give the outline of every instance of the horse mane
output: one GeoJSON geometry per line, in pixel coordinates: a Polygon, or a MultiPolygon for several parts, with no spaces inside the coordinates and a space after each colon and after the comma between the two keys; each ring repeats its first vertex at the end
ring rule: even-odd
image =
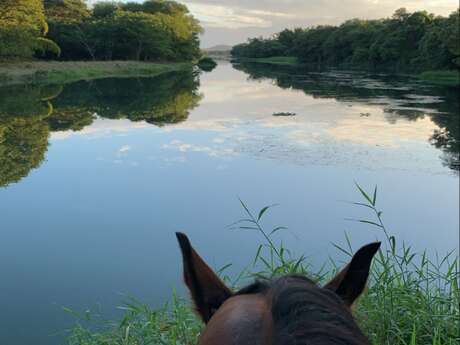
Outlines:
{"type": "Polygon", "coordinates": [[[338,295],[331,290],[319,287],[311,280],[305,277],[296,275],[289,275],[284,277],[268,280],[259,280],[237,292],[236,295],[261,293],[267,296],[271,305],[271,311],[274,329],[272,345],[370,345],[368,340],[358,327],[349,309],[338,295]]]}

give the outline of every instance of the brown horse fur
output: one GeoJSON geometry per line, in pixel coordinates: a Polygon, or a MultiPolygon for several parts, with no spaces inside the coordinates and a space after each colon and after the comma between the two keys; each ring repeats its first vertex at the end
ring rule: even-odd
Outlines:
{"type": "Polygon", "coordinates": [[[369,345],[369,342],[360,330],[351,314],[350,307],[363,291],[366,285],[372,259],[380,246],[380,242],[371,243],[361,248],[353,257],[350,263],[322,288],[308,278],[298,275],[288,275],[280,278],[259,280],[234,293],[221,281],[192,247],[186,235],[176,233],[182,251],[185,282],[190,291],[197,311],[206,325],[198,345],[352,345],[369,345]]]}

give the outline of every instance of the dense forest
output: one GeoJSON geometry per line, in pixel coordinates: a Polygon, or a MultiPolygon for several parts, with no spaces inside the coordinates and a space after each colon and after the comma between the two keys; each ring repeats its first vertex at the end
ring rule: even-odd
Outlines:
{"type": "Polygon", "coordinates": [[[133,2],[124,3],[111,1],[99,2],[89,8],[84,0],[1,0],[0,5],[0,60],[34,58],[73,60],[132,60],[155,61],[188,61],[198,58],[200,54],[199,43],[199,35],[202,31],[200,24],[189,12],[186,6],[170,0],[147,0],[143,3],[133,2]]]}
{"type": "Polygon", "coordinates": [[[306,28],[286,29],[270,38],[254,38],[245,43],[234,46],[232,50],[232,56],[240,58],[264,58],[278,56],[290,56],[297,57],[298,61],[303,64],[374,68],[383,68],[397,70],[417,70],[454,69],[460,67],[460,53],[459,10],[446,17],[436,16],[425,11],[410,13],[402,7],[391,18],[376,20],[365,20],[355,19],[349,20],[338,26],[321,26],[306,28]]]}

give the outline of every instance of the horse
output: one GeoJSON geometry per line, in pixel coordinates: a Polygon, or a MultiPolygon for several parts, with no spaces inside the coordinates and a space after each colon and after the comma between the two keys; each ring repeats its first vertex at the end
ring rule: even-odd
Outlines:
{"type": "Polygon", "coordinates": [[[245,287],[235,292],[228,288],[193,248],[187,236],[182,233],[176,233],[183,259],[183,278],[192,298],[197,313],[206,325],[200,336],[197,345],[370,345],[368,338],[362,333],[351,312],[352,305],[362,293],[366,286],[373,257],[380,248],[381,242],[371,243],[360,248],[353,256],[350,262],[330,281],[322,287],[307,277],[293,274],[277,278],[257,280],[245,287]]]}

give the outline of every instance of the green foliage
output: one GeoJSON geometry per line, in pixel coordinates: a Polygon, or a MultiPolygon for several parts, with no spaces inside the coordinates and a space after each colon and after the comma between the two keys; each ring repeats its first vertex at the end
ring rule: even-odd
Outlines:
{"type": "Polygon", "coordinates": [[[83,0],[3,0],[0,4],[0,58],[4,59],[37,57],[51,59],[60,58],[64,60],[101,60],[174,61],[194,61],[200,56],[199,35],[203,31],[198,21],[190,14],[186,6],[173,1],[157,0],[147,0],[142,3],[132,2],[98,2],[91,11],[83,0]]]}
{"type": "Polygon", "coordinates": [[[286,29],[268,39],[258,38],[251,39],[247,42],[233,47],[232,55],[239,58],[265,58],[277,56],[296,56],[301,63],[320,66],[329,65],[350,67],[381,68],[396,70],[404,70],[417,71],[433,69],[451,69],[460,66],[460,52],[459,11],[454,12],[448,17],[437,17],[424,11],[410,13],[403,9],[398,9],[392,18],[377,20],[363,20],[355,19],[347,21],[337,27],[333,26],[320,26],[303,29],[299,28],[292,30],[286,29]]]}
{"type": "Polygon", "coordinates": [[[249,58],[263,58],[275,56],[283,56],[288,54],[288,48],[276,38],[265,39],[261,38],[253,38],[248,41],[248,43],[237,45],[233,47],[231,52],[233,56],[249,58]]]}
{"type": "Polygon", "coordinates": [[[43,38],[48,32],[48,27],[45,16],[43,1],[39,0],[3,0],[0,4],[0,58],[31,58],[36,50],[41,51],[50,47],[54,53],[58,52],[57,46],[48,40],[46,42],[43,38]]]}
{"type": "Polygon", "coordinates": [[[198,67],[204,71],[212,71],[217,65],[216,61],[210,57],[202,57],[198,62],[198,67]]]}
{"type": "Polygon", "coordinates": [[[36,52],[41,54],[44,55],[47,53],[51,53],[58,57],[60,56],[61,52],[61,48],[53,41],[42,37],[38,37],[36,40],[36,52]]]}
{"type": "Polygon", "coordinates": [[[199,42],[198,35],[203,31],[197,20],[192,17],[185,6],[173,1],[149,0],[142,3],[100,2],[95,4],[90,14],[87,9],[79,0],[55,0],[44,2],[50,19],[50,37],[57,42],[62,49],[62,58],[68,60],[84,59],[103,60],[170,61],[190,61],[196,59],[199,55],[199,42]]]}
{"type": "Polygon", "coordinates": [[[419,77],[422,80],[429,82],[429,83],[444,86],[460,86],[460,72],[457,70],[445,71],[440,70],[436,71],[427,71],[420,74],[419,77]]]}
{"type": "Polygon", "coordinates": [[[251,62],[267,64],[280,65],[290,65],[294,66],[298,64],[298,60],[296,57],[288,56],[272,56],[274,57],[260,58],[244,58],[243,61],[246,62],[251,62]]]}
{"type": "Polygon", "coordinates": [[[98,19],[114,16],[116,11],[120,10],[120,3],[112,2],[98,2],[100,3],[96,3],[93,7],[92,14],[93,18],[98,19]]]}
{"type": "Polygon", "coordinates": [[[100,315],[89,310],[84,313],[77,312],[68,308],[62,308],[78,319],[78,323],[73,329],[67,341],[67,345],[138,345],[142,344],[163,345],[196,345],[202,327],[191,307],[183,300],[179,298],[174,293],[172,302],[158,309],[153,309],[147,305],[140,302],[133,298],[129,298],[121,308],[126,312],[120,323],[106,321],[100,315]],[[96,324],[97,330],[91,330],[96,324]]]}
{"type": "Polygon", "coordinates": [[[0,24],[0,58],[4,59],[22,57],[31,57],[34,52],[34,44],[36,37],[32,31],[25,30],[18,25],[4,25],[0,24]]]}
{"type": "Polygon", "coordinates": [[[84,0],[44,0],[44,5],[46,17],[47,21],[75,22],[77,22],[89,17],[90,16],[90,12],[84,0]]]}

